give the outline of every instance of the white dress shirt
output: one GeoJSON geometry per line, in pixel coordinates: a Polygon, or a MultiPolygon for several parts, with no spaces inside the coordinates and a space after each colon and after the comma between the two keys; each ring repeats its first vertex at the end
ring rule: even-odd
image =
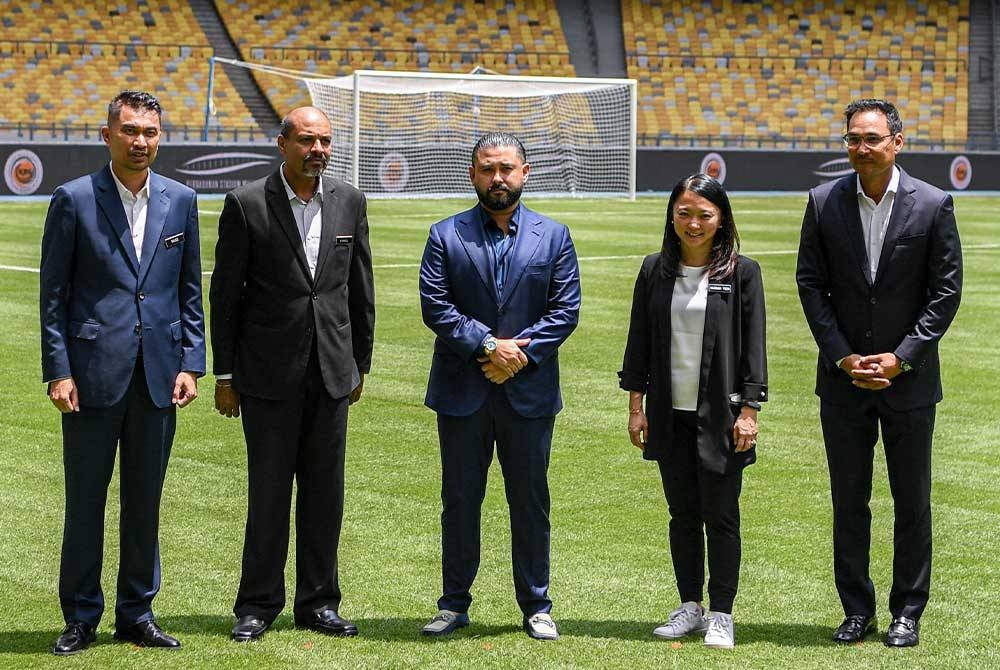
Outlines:
{"type": "Polygon", "coordinates": [[[130,229],[132,240],[137,258],[141,264],[142,256],[142,251],[149,198],[149,170],[143,185],[135,195],[119,181],[112,168],[111,173],[117,188],[130,229]]]}
{"type": "Polygon", "coordinates": [[[899,169],[893,165],[893,175],[881,199],[877,204],[864,193],[859,176],[857,182],[857,189],[859,210],[869,263],[870,280],[874,282],[886,232],[899,182],[900,174],[899,169]]]}
{"type": "Polygon", "coordinates": [[[318,178],[316,189],[309,201],[304,201],[298,197],[287,181],[283,173],[284,165],[283,163],[279,172],[285,188],[303,245],[311,276],[314,277],[318,260],[322,226],[322,204],[323,200],[322,177],[318,178]]]}

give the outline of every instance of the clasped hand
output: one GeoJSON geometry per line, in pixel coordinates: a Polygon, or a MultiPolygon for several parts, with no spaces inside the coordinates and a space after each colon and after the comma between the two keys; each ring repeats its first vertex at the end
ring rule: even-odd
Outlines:
{"type": "Polygon", "coordinates": [[[528,359],[522,348],[527,346],[531,341],[530,337],[521,339],[497,339],[497,349],[489,355],[480,356],[476,359],[481,365],[481,369],[487,379],[494,384],[502,384],[510,379],[527,365],[528,359]]]}
{"type": "Polygon", "coordinates": [[[852,379],[852,384],[860,388],[871,390],[883,390],[891,385],[891,380],[900,374],[899,359],[892,353],[881,353],[863,356],[851,354],[843,359],[840,366],[852,379]]]}

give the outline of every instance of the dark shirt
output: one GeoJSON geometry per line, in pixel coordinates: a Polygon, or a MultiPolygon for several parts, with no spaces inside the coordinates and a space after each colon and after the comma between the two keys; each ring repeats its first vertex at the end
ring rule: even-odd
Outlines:
{"type": "Polygon", "coordinates": [[[489,256],[495,280],[498,295],[502,297],[504,285],[516,241],[517,221],[521,206],[519,203],[513,213],[508,225],[509,232],[505,235],[486,210],[480,205],[479,210],[490,252],[489,256]]]}

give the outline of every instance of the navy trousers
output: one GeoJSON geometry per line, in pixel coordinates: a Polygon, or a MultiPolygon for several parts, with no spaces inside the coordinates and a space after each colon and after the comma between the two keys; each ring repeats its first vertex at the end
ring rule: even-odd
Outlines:
{"type": "Polygon", "coordinates": [[[160,587],[160,562],[158,542],[159,507],[163,483],[176,425],[176,407],[157,408],[150,399],[141,361],[136,365],[128,391],[119,402],[108,408],[81,407],[79,412],[64,413],[62,417],[66,504],[58,593],[65,621],[80,621],[97,626],[104,611],[104,595],[100,584],[103,558],[104,521],[108,487],[113,473],[116,453],[120,453],[120,553],[115,612],[116,627],[121,628],[153,618],[152,601],[160,587]]]}
{"type": "Polygon", "coordinates": [[[495,445],[504,481],[512,539],[512,563],[516,600],[525,616],[551,611],[552,603],[548,596],[550,544],[550,501],[547,478],[554,417],[526,418],[517,414],[511,407],[502,388],[497,386],[482,407],[471,415],[459,417],[437,414],[442,467],[442,562],[443,594],[438,601],[438,608],[465,613],[472,603],[471,588],[479,568],[481,508],[495,445]]]}

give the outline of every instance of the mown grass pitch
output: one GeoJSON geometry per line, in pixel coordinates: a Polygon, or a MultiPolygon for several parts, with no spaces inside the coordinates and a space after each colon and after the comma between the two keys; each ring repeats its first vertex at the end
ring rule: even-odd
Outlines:
{"type": "MultiPolygon", "coordinates": [[[[743,570],[735,611],[737,646],[733,652],[706,650],[693,638],[671,645],[650,635],[677,601],[666,538],[667,513],[656,470],[628,443],[626,397],[617,387],[633,282],[642,256],[659,248],[666,197],[642,197],[638,201],[525,199],[530,206],[570,225],[580,258],[583,286],[581,325],[561,351],[565,409],[557,421],[550,474],[553,530],[552,598],[563,639],[552,644],[529,640],[521,630],[510,577],[509,534],[499,470],[494,467],[483,516],[483,562],[474,590],[471,626],[443,642],[422,639],[417,630],[433,613],[440,586],[439,465],[434,416],[422,403],[433,338],[418,315],[417,269],[429,224],[472,203],[467,200],[380,200],[369,203],[378,309],[374,366],[361,403],[352,409],[348,459],[346,518],[341,547],[342,614],[359,624],[360,637],[333,640],[293,627],[289,610],[257,644],[239,646],[228,639],[239,569],[245,509],[245,456],[240,424],[212,412],[212,377],[202,380],[200,398],[181,414],[162,505],[163,588],[154,605],[160,623],[184,642],[180,652],[135,649],[111,641],[111,605],[100,629],[98,644],[74,660],[54,658],[48,650],[62,625],[56,593],[63,499],[59,419],[40,382],[37,294],[39,245],[45,204],[0,202],[0,450],[0,668],[307,668],[949,668],[1000,667],[996,594],[1000,587],[1000,458],[997,454],[1000,306],[997,198],[962,195],[955,202],[965,253],[965,288],[960,313],[942,344],[945,401],[939,406],[933,468],[935,552],[931,599],[924,620],[919,648],[888,650],[876,638],[859,646],[837,647],[829,639],[842,614],[833,584],[829,489],[813,384],[815,349],[799,307],[794,281],[795,252],[805,195],[733,197],[744,252],[762,263],[766,293],[771,400],[761,414],[760,461],[746,471],[743,498],[743,570]]],[[[872,558],[882,631],[888,624],[887,598],[891,569],[891,504],[884,474],[884,457],[877,455],[872,558]]],[[[117,488],[108,509],[104,584],[112,599],[117,561],[117,488]]],[[[219,200],[201,202],[204,270],[211,271],[219,200]]]]}

